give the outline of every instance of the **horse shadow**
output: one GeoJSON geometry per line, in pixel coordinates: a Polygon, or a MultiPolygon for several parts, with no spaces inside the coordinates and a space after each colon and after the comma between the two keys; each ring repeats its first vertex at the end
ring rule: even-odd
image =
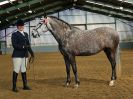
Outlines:
{"type": "MultiPolygon", "coordinates": [[[[35,80],[31,79],[29,79],[31,83],[32,82],[33,82],[42,86],[43,85],[55,87],[59,86],[57,87],[62,87],[63,86],[64,88],[66,78],[64,77],[59,77],[57,78],[53,78],[41,79],[37,78],[39,79],[36,78],[35,80]]],[[[101,79],[87,78],[80,78],[81,86],[83,82],[84,85],[84,82],[87,86],[89,83],[99,84],[104,85],[102,84],[107,85],[108,85],[109,81],[101,79]]],[[[0,90],[1,88],[4,92],[4,90],[9,91],[11,91],[12,87],[12,85],[11,81],[7,81],[7,82],[1,80],[0,83],[2,86],[0,86],[0,90]]],[[[73,85],[75,82],[73,77],[70,85],[73,85]]],[[[18,86],[19,89],[22,89],[22,85],[21,87],[19,86],[18,86]]]]}
{"type": "MultiPolygon", "coordinates": [[[[59,78],[54,78],[40,79],[36,79],[35,82],[39,84],[43,84],[53,86],[62,86],[60,85],[64,86],[65,84],[66,77],[65,79],[65,77],[61,77],[59,78]]],[[[80,82],[81,84],[84,83],[90,84],[88,83],[101,84],[108,85],[109,81],[107,80],[100,79],[88,78],[80,78],[80,82]]],[[[71,83],[72,84],[76,83],[75,82],[73,77],[71,83]]]]}
{"type": "Polygon", "coordinates": [[[64,84],[65,82],[65,78],[63,77],[59,77],[61,78],[54,78],[40,79],[36,79],[35,82],[36,83],[43,85],[49,85],[52,86],[50,85],[55,86],[60,86],[64,84]],[[64,82],[63,83],[63,81],[64,81],[64,82]]]}
{"type": "Polygon", "coordinates": [[[92,83],[99,84],[103,84],[108,85],[109,81],[101,79],[91,78],[87,79],[89,78],[81,78],[80,81],[87,83],[92,83]]]}

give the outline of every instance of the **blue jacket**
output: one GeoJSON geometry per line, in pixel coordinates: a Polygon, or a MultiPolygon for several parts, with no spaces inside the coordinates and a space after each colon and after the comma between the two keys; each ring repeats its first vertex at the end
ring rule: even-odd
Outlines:
{"type": "Polygon", "coordinates": [[[24,32],[25,36],[18,31],[13,33],[11,38],[13,47],[14,49],[12,55],[12,57],[18,57],[23,58],[24,57],[28,57],[28,52],[32,55],[30,56],[34,56],[34,54],[31,48],[28,37],[28,34],[24,32]]]}

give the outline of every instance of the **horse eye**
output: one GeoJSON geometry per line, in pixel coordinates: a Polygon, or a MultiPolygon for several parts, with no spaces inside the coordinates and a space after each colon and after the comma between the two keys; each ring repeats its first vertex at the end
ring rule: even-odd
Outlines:
{"type": "Polygon", "coordinates": [[[35,38],[37,37],[33,34],[35,33],[32,33],[33,38],[35,38]]]}

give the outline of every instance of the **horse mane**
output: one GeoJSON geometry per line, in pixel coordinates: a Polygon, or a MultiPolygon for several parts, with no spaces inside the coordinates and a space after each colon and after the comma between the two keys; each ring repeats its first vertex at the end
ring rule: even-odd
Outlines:
{"type": "Polygon", "coordinates": [[[63,20],[58,18],[54,16],[48,16],[48,17],[61,21],[61,22],[67,24],[65,25],[69,26],[70,29],[72,29],[72,26],[63,20]]]}

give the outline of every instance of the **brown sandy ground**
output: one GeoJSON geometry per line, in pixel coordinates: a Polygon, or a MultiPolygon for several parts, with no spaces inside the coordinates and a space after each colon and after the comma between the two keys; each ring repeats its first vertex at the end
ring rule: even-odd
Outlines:
{"type": "Polygon", "coordinates": [[[38,53],[34,54],[36,55],[35,63],[30,65],[30,69],[27,70],[28,76],[29,85],[31,86],[32,90],[30,91],[25,91],[22,89],[22,85],[21,74],[19,74],[18,81],[17,86],[18,84],[19,93],[13,93],[11,90],[12,84],[11,79],[12,81],[12,64],[11,55],[0,55],[0,99],[133,99],[133,50],[122,50],[121,53],[122,74],[121,78],[118,79],[115,86],[113,87],[108,86],[109,80],[110,82],[111,72],[111,66],[104,53],[102,52],[96,55],[87,57],[78,57],[76,58],[78,67],[78,72],[79,78],[81,83],[79,88],[77,89],[73,88],[74,82],[74,77],[72,72],[71,71],[72,82],[70,86],[69,87],[65,87],[63,86],[66,78],[65,66],[64,61],[62,56],[59,52],[45,53],[38,53]]]}

